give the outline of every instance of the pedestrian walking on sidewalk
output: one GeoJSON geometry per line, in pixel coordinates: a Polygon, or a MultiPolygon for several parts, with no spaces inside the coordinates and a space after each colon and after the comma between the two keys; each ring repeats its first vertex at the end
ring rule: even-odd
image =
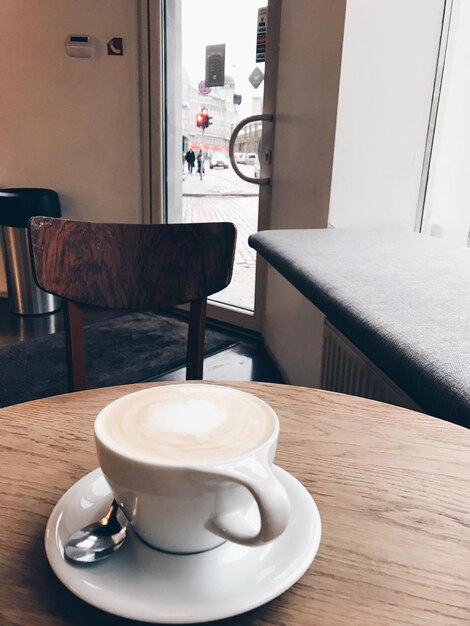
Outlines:
{"type": "Polygon", "coordinates": [[[190,148],[187,152],[185,156],[185,158],[188,164],[188,170],[191,175],[195,162],[196,157],[194,152],[192,148],[190,148]]]}
{"type": "Polygon", "coordinates": [[[204,156],[201,149],[199,152],[197,156],[197,163],[198,163],[197,167],[197,171],[200,175],[201,181],[204,173],[205,173],[204,160],[204,156]]]}

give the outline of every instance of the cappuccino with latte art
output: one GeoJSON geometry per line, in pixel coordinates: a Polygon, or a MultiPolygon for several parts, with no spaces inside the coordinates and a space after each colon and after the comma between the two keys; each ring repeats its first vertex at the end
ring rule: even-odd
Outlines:
{"type": "Polygon", "coordinates": [[[259,398],[243,391],[223,386],[197,383],[184,383],[171,385],[158,385],[121,397],[102,409],[95,420],[95,442],[100,466],[117,502],[131,523],[134,530],[148,545],[170,552],[185,554],[212,549],[227,540],[247,546],[262,545],[278,537],[288,525],[290,506],[288,496],[272,468],[279,431],[279,421],[273,409],[259,398]]]}
{"type": "Polygon", "coordinates": [[[100,431],[112,445],[124,453],[148,462],[183,463],[204,464],[241,456],[263,444],[273,432],[275,427],[275,418],[265,403],[252,395],[222,387],[193,384],[156,387],[145,394],[133,394],[122,399],[106,416],[100,424],[100,431]]]}

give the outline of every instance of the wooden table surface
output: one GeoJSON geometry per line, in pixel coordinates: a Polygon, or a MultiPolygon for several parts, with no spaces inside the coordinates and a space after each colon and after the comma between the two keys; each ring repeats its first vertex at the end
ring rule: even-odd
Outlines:
{"type": "MultiPolygon", "coordinates": [[[[368,400],[306,388],[259,383],[223,383],[253,393],[272,405],[281,419],[281,433],[276,463],[297,477],[315,498],[322,518],[322,539],[317,557],[305,575],[291,589],[261,608],[218,624],[286,626],[341,625],[470,625],[470,432],[458,426],[414,412],[368,400]]],[[[1,454],[0,622],[2,626],[111,625],[134,623],[96,610],[69,593],[56,578],[46,560],[43,537],[46,521],[59,497],[80,478],[98,465],[93,442],[93,418],[104,405],[123,395],[152,385],[141,384],[92,390],[30,402],[0,410],[1,454]]]]}

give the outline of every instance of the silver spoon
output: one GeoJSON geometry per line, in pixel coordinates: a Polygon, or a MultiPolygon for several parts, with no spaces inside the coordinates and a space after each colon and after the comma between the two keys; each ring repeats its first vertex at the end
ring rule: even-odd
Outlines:
{"type": "Polygon", "coordinates": [[[67,558],[75,562],[88,563],[93,562],[108,557],[115,551],[121,547],[125,539],[128,521],[124,514],[115,500],[114,500],[104,517],[72,534],[66,543],[64,551],[67,558]]]}

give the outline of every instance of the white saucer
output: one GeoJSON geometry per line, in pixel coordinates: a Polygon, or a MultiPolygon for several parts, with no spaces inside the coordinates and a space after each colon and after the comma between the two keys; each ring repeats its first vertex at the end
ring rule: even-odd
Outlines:
{"type": "Polygon", "coordinates": [[[321,532],[320,516],[315,502],[300,482],[281,468],[275,467],[276,474],[290,496],[292,508],[290,525],[279,538],[262,547],[244,547],[228,542],[210,551],[194,555],[170,555],[150,548],[130,532],[123,547],[107,559],[88,566],[73,565],[64,559],[64,543],[72,533],[104,515],[113,498],[100,469],[95,470],[74,484],[61,498],[51,514],[46,527],[45,540],[46,554],[52,569],[65,586],[81,599],[100,609],[122,617],[154,623],[191,624],[230,617],[253,609],[271,600],[291,587],[305,572],[313,561],[319,547],[321,532]]]}

